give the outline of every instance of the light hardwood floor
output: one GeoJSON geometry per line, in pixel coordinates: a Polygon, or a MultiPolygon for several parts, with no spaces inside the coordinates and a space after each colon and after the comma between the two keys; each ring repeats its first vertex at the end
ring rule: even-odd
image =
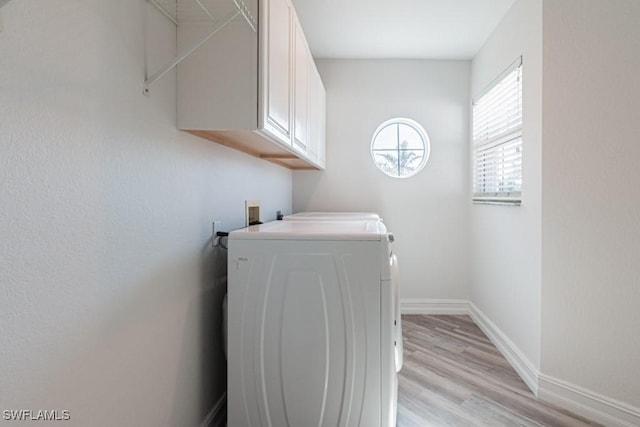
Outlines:
{"type": "Polygon", "coordinates": [[[402,315],[404,343],[404,364],[399,376],[398,427],[491,426],[551,426],[555,427],[572,426],[595,426],[599,425],[557,407],[538,401],[497,349],[468,316],[402,315]]]}

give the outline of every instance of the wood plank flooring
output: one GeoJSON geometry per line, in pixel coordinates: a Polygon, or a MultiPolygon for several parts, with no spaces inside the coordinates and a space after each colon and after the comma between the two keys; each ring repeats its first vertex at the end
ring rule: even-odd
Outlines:
{"type": "Polygon", "coordinates": [[[537,400],[499,351],[468,316],[402,315],[404,345],[404,364],[399,376],[398,427],[488,426],[492,427],[535,426],[566,427],[591,426],[599,425],[569,412],[537,400]]]}

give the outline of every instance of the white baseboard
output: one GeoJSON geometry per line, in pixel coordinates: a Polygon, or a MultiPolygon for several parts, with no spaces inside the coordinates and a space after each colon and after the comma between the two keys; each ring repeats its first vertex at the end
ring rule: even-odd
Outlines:
{"type": "Polygon", "coordinates": [[[538,394],[540,372],[538,370],[520,350],[490,319],[471,302],[469,301],[470,315],[474,321],[494,344],[516,371],[525,383],[537,397],[538,394]]]}
{"type": "Polygon", "coordinates": [[[445,299],[403,299],[400,301],[401,313],[404,314],[419,314],[442,315],[469,315],[469,304],[468,300],[445,299]]]}
{"type": "Polygon", "coordinates": [[[547,375],[541,374],[539,378],[539,388],[538,397],[542,400],[554,404],[606,426],[615,427],[635,427],[640,426],[640,409],[590,391],[575,385],[547,375]]]}
{"type": "Polygon", "coordinates": [[[226,399],[227,395],[225,391],[211,409],[199,427],[215,427],[215,423],[217,419],[221,416],[226,409],[226,399]]]}
{"type": "Polygon", "coordinates": [[[541,400],[551,403],[609,427],[640,427],[640,409],[582,388],[578,386],[550,376],[542,374],[508,337],[472,302],[465,300],[406,299],[401,301],[401,314],[427,314],[460,315],[468,314],[504,356],[535,395],[541,400]]]}

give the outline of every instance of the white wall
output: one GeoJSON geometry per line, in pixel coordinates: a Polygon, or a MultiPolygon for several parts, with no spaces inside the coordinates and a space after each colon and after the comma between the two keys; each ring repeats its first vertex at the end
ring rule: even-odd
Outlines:
{"type": "Polygon", "coordinates": [[[544,2],[544,109],[542,271],[542,370],[546,374],[640,408],[640,338],[640,190],[639,145],[640,127],[640,3],[636,0],[565,0],[544,2]]]}
{"type": "Polygon", "coordinates": [[[70,410],[71,426],[197,426],[224,388],[225,375],[220,344],[220,290],[203,267],[203,252],[213,219],[223,220],[226,229],[244,225],[243,200],[261,199],[265,219],[273,219],[276,210],[291,211],[291,171],[175,130],[175,75],[167,76],[153,87],[149,98],[142,95],[145,65],[145,25],[149,44],[149,66],[157,67],[175,53],[175,28],[144,0],[47,0],[13,0],[2,8],[3,30],[0,34],[0,303],[0,409],[70,410]]]}
{"type": "Polygon", "coordinates": [[[542,114],[541,109],[542,55],[542,0],[518,0],[510,10],[472,62],[472,74],[471,95],[475,96],[521,55],[523,56],[523,176],[522,205],[518,207],[506,206],[474,205],[471,210],[471,257],[472,301],[523,354],[534,369],[539,369],[540,364],[541,212],[541,135],[542,114]]]}
{"type": "Polygon", "coordinates": [[[379,213],[396,237],[394,248],[400,259],[402,282],[401,295],[402,299],[469,299],[468,252],[468,164],[467,151],[469,106],[469,61],[339,60],[319,60],[318,65],[327,93],[327,169],[323,172],[294,172],[293,197],[294,211],[314,210],[374,211],[379,213]],[[378,125],[392,117],[407,117],[417,120],[426,130],[431,140],[431,157],[424,170],[412,178],[401,180],[387,177],[374,166],[369,151],[371,138],[378,125]]]}

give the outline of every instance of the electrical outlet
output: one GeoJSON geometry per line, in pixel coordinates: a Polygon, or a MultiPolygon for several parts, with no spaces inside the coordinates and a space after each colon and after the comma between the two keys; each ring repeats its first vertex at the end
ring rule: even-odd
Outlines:
{"type": "Polygon", "coordinates": [[[261,205],[260,201],[252,200],[245,200],[245,226],[249,226],[251,224],[259,223],[261,220],[260,211],[261,205]]]}

